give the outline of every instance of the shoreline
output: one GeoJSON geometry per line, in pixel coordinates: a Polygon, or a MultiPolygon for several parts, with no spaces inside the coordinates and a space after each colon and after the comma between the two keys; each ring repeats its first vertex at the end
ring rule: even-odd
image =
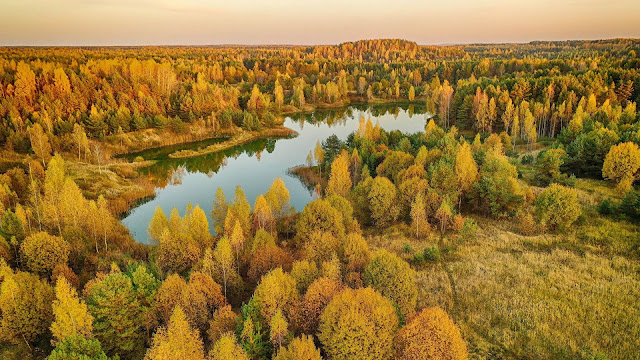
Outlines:
{"type": "Polygon", "coordinates": [[[265,130],[248,132],[246,131],[241,132],[222,142],[210,145],[204,148],[196,150],[179,150],[168,155],[168,157],[174,159],[187,158],[211,154],[225,150],[237,146],[243,145],[254,140],[263,138],[282,137],[294,137],[299,134],[295,131],[283,126],[279,126],[274,128],[269,128],[265,130]]]}

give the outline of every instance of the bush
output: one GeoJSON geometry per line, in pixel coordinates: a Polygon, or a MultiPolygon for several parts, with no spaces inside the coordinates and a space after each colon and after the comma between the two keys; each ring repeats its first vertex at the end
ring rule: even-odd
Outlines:
{"type": "Polygon", "coordinates": [[[598,212],[602,215],[611,215],[613,214],[615,209],[613,203],[608,199],[604,199],[598,207],[598,212]]]}
{"type": "Polygon", "coordinates": [[[533,155],[528,153],[528,154],[523,155],[521,159],[521,164],[525,165],[528,164],[532,164],[534,160],[534,156],[533,155]]]}
{"type": "Polygon", "coordinates": [[[441,257],[439,248],[436,246],[432,246],[434,247],[428,247],[423,250],[423,257],[425,261],[436,262],[440,261],[441,257]]]}
{"type": "Polygon", "coordinates": [[[630,219],[634,221],[640,221],[640,191],[629,191],[623,199],[620,204],[620,211],[626,216],[630,219]]]}
{"type": "Polygon", "coordinates": [[[475,220],[470,218],[466,218],[462,227],[462,228],[459,233],[461,241],[462,240],[475,240],[477,236],[478,226],[475,220]]]}
{"type": "Polygon", "coordinates": [[[542,224],[548,226],[552,229],[568,227],[576,221],[582,212],[580,205],[577,198],[577,194],[575,190],[556,184],[552,184],[539,195],[535,202],[536,214],[542,224]]]}

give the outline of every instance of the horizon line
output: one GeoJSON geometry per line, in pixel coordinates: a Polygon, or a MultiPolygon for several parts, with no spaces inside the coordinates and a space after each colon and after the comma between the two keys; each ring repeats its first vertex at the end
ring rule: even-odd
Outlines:
{"type": "Polygon", "coordinates": [[[65,45],[59,44],[51,45],[38,44],[24,45],[6,45],[0,44],[0,48],[119,48],[128,47],[133,48],[156,47],[307,47],[330,46],[336,46],[347,43],[352,43],[360,41],[387,40],[403,40],[416,43],[419,46],[432,46],[451,47],[455,46],[492,45],[521,45],[539,42],[559,43],[563,42],[580,41],[588,42],[591,41],[608,41],[621,40],[638,41],[640,38],[632,37],[613,37],[609,38],[558,39],[554,40],[543,39],[524,41],[496,42],[458,42],[421,44],[412,40],[400,38],[369,38],[339,42],[340,43],[321,43],[313,44],[275,43],[271,44],[267,43],[231,43],[209,44],[115,44],[111,45],[85,44],[77,44],[65,45]]]}

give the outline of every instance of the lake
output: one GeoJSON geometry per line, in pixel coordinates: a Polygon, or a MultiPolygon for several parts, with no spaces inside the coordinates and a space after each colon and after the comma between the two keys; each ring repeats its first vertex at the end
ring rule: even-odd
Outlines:
{"type": "Polygon", "coordinates": [[[222,140],[214,139],[153,149],[125,155],[130,161],[140,155],[146,160],[157,160],[155,164],[139,171],[152,174],[156,178],[163,179],[155,190],[155,197],[130,210],[122,222],[138,242],[148,243],[147,228],[157,206],[161,207],[167,216],[175,206],[182,216],[188,204],[199,205],[209,217],[218,186],[222,188],[228,201],[232,201],[237,184],[242,187],[252,206],[257,196],[266,192],[277,177],[282,178],[290,193],[292,206],[299,212],[313,197],[313,191],[309,189],[297,178],[286,171],[292,167],[305,164],[308,153],[314,148],[317,141],[322,141],[334,134],[343,141],[359,127],[359,119],[363,116],[370,118],[374,124],[378,121],[383,129],[412,133],[424,131],[426,121],[430,116],[421,105],[388,105],[352,106],[346,108],[316,111],[306,114],[296,114],[285,118],[284,125],[298,132],[299,136],[292,138],[262,139],[218,153],[183,159],[172,159],[167,156],[176,150],[201,148],[222,140]]]}

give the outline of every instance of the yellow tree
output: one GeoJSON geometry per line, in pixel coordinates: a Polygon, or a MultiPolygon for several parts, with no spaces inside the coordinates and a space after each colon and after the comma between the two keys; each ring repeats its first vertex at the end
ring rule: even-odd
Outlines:
{"type": "Polygon", "coordinates": [[[81,191],[74,181],[68,177],[64,180],[64,185],[61,191],[60,204],[62,218],[62,222],[66,224],[70,224],[74,226],[78,226],[83,222],[87,215],[86,213],[88,205],[81,191]]]}
{"type": "Polygon", "coordinates": [[[320,352],[315,345],[312,336],[303,335],[302,337],[298,337],[292,340],[290,344],[285,348],[281,348],[273,360],[323,360],[320,352]]]}
{"type": "MultiPolygon", "coordinates": [[[[251,223],[251,206],[247,200],[246,196],[244,192],[240,186],[236,187],[234,202],[232,207],[233,211],[233,215],[236,219],[240,221],[244,232],[247,237],[250,233],[251,223]]],[[[235,222],[231,223],[234,224],[235,222]]]]}
{"type": "Polygon", "coordinates": [[[219,340],[216,341],[209,355],[209,360],[249,360],[248,356],[245,352],[240,345],[238,345],[235,337],[232,332],[227,332],[221,336],[219,340]]]}
{"type": "Polygon", "coordinates": [[[283,105],[284,101],[284,94],[283,89],[278,80],[276,80],[274,90],[274,94],[275,102],[278,108],[279,108],[283,105]]]}
{"type": "Polygon", "coordinates": [[[352,185],[351,175],[349,169],[349,157],[347,152],[343,151],[335,159],[332,164],[330,177],[328,182],[327,191],[328,195],[338,195],[344,197],[346,197],[350,190],[352,185]]]}
{"type": "Polygon", "coordinates": [[[32,125],[28,130],[32,148],[36,156],[42,160],[43,166],[46,166],[46,162],[51,158],[51,153],[52,149],[47,136],[44,132],[42,128],[39,123],[35,123],[37,124],[32,125]]]}
{"type": "Polygon", "coordinates": [[[14,94],[18,101],[23,102],[27,105],[31,105],[33,103],[36,91],[36,77],[30,66],[22,61],[17,64],[14,84],[15,90],[14,94]]]}
{"type": "Polygon", "coordinates": [[[334,296],[321,315],[318,336],[328,357],[334,360],[340,360],[357,359],[362,360],[391,359],[393,339],[398,327],[399,323],[395,308],[390,301],[371,288],[362,288],[357,290],[347,289],[334,296]]]}
{"type": "MultiPolygon", "coordinates": [[[[478,168],[473,156],[470,145],[465,141],[458,149],[455,160],[454,170],[456,174],[458,188],[461,192],[465,193],[471,190],[473,184],[476,180],[478,175],[478,168]]],[[[460,206],[461,197],[458,201],[460,206]]]]}
{"type": "Polygon", "coordinates": [[[412,315],[415,309],[417,301],[418,289],[415,280],[416,274],[409,264],[395,255],[385,250],[378,250],[372,257],[369,263],[365,268],[363,275],[364,284],[378,291],[384,296],[394,301],[397,305],[405,317],[412,315]]]}
{"type": "Polygon", "coordinates": [[[286,316],[290,313],[294,306],[299,300],[295,279],[289,274],[284,272],[280,267],[268,273],[267,275],[263,276],[254,293],[254,298],[257,308],[264,319],[271,319],[279,308],[286,316]]]}
{"type": "Polygon", "coordinates": [[[192,237],[198,244],[202,250],[212,245],[211,244],[211,235],[209,231],[209,223],[206,215],[204,211],[197,205],[192,211],[189,217],[189,231],[192,237]]]}
{"type": "Polygon", "coordinates": [[[28,268],[32,271],[39,274],[51,274],[51,271],[59,264],[66,264],[69,255],[70,249],[69,245],[63,238],[49,234],[45,232],[38,232],[27,237],[21,244],[21,252],[28,268]]]}
{"type": "Polygon", "coordinates": [[[76,291],[64,277],[60,277],[57,281],[55,289],[56,298],[53,302],[52,308],[54,317],[54,321],[50,328],[55,341],[61,341],[70,336],[75,335],[79,335],[86,338],[91,336],[93,324],[93,318],[88,312],[87,306],[83,301],[79,299],[76,291]]]}
{"type": "Polygon", "coordinates": [[[282,348],[283,342],[288,332],[288,324],[286,319],[283,315],[280,309],[277,309],[274,315],[270,321],[270,339],[276,349],[282,348]]]}
{"type": "Polygon", "coordinates": [[[2,270],[3,280],[0,286],[0,327],[3,339],[11,343],[16,344],[23,342],[28,346],[40,336],[46,332],[53,319],[51,304],[54,298],[53,290],[48,284],[37,276],[26,272],[19,272],[13,273],[5,264],[2,270]]]}
{"type": "Polygon", "coordinates": [[[369,210],[372,218],[378,226],[384,226],[396,220],[399,214],[399,208],[397,205],[397,190],[394,184],[387,178],[382,176],[377,176],[373,181],[368,194],[369,210]]]}
{"type": "Polygon", "coordinates": [[[410,217],[411,215],[412,222],[416,232],[416,237],[420,237],[421,231],[424,229],[428,229],[428,226],[426,208],[424,202],[424,196],[421,194],[419,194],[412,203],[411,206],[410,217]]]}
{"type": "Polygon", "coordinates": [[[401,329],[397,335],[395,343],[396,351],[396,359],[401,360],[426,360],[431,359],[466,360],[468,356],[466,345],[462,337],[459,329],[445,311],[437,307],[425,309],[412,319],[401,329]]]}
{"type": "Polygon", "coordinates": [[[254,207],[253,218],[253,230],[256,231],[260,229],[266,230],[268,232],[273,232],[275,229],[275,220],[272,212],[264,196],[260,194],[256,199],[254,207]]]}
{"type": "Polygon", "coordinates": [[[216,309],[210,322],[209,323],[209,328],[207,332],[209,340],[213,345],[228,332],[232,332],[235,331],[238,322],[239,316],[233,312],[230,305],[226,305],[222,307],[217,309],[216,309]]]}
{"type": "Polygon", "coordinates": [[[89,151],[89,142],[86,134],[82,126],[76,123],[74,126],[72,135],[76,146],[78,150],[78,159],[80,161],[81,153],[84,152],[86,160],[86,155],[89,151]]]}
{"type": "Polygon", "coordinates": [[[275,216],[282,216],[288,212],[290,205],[289,203],[290,199],[290,195],[288,190],[282,179],[279,177],[275,179],[270,188],[265,195],[267,203],[273,212],[275,216]]]}
{"type": "Polygon", "coordinates": [[[154,215],[151,220],[148,227],[147,232],[152,243],[158,243],[164,231],[169,229],[169,222],[161,207],[157,206],[155,209],[154,215]]]}
{"type": "Polygon", "coordinates": [[[239,266],[240,254],[244,247],[245,242],[245,238],[239,221],[236,221],[233,230],[230,241],[231,246],[235,253],[236,261],[237,266],[239,266]]]}
{"type": "Polygon", "coordinates": [[[322,175],[322,166],[325,155],[324,151],[319,141],[318,140],[314,149],[314,157],[318,166],[320,171],[320,175],[322,175]]]}
{"type": "Polygon", "coordinates": [[[65,72],[63,68],[56,68],[54,71],[54,84],[57,95],[62,98],[71,92],[71,88],[70,83],[68,77],[65,72]]]}
{"type": "Polygon", "coordinates": [[[441,230],[444,234],[444,232],[451,219],[453,215],[450,203],[449,204],[448,198],[444,198],[442,201],[440,206],[436,212],[435,216],[440,223],[441,230]]]}
{"type": "Polygon", "coordinates": [[[415,90],[414,86],[411,86],[408,93],[408,99],[409,101],[413,101],[415,98],[415,90]]]}
{"type": "Polygon", "coordinates": [[[213,257],[215,260],[215,268],[218,273],[222,279],[223,283],[224,295],[226,299],[227,296],[227,290],[229,281],[231,277],[235,272],[234,263],[234,258],[232,249],[230,241],[227,237],[222,237],[218,242],[213,253],[213,257]]]}
{"type": "Polygon", "coordinates": [[[618,190],[622,192],[628,191],[631,187],[634,181],[640,178],[640,148],[635,144],[631,142],[624,143],[612,146],[605,158],[602,170],[603,177],[609,180],[616,182],[618,190]]]}
{"type": "Polygon", "coordinates": [[[453,97],[454,89],[450,86],[449,81],[445,80],[442,85],[440,96],[440,101],[439,116],[445,128],[449,126],[449,119],[453,97]]]}
{"type": "Polygon", "coordinates": [[[172,360],[176,359],[187,360],[205,360],[203,343],[199,336],[197,331],[191,329],[187,321],[184,313],[180,306],[176,306],[166,328],[160,328],[153,337],[151,348],[147,352],[145,359],[150,360],[172,360]]]}
{"type": "Polygon", "coordinates": [[[63,188],[65,179],[65,172],[64,161],[57,153],[51,160],[46,170],[44,186],[44,198],[42,202],[43,211],[43,222],[50,227],[57,227],[58,233],[62,232],[61,225],[62,215],[60,209],[61,200],[60,199],[60,190],[63,188]]]}
{"type": "Polygon", "coordinates": [[[505,133],[509,133],[509,129],[513,121],[514,116],[515,112],[515,108],[513,104],[513,102],[510,97],[509,99],[504,112],[503,113],[501,118],[505,129],[505,133]]]}

